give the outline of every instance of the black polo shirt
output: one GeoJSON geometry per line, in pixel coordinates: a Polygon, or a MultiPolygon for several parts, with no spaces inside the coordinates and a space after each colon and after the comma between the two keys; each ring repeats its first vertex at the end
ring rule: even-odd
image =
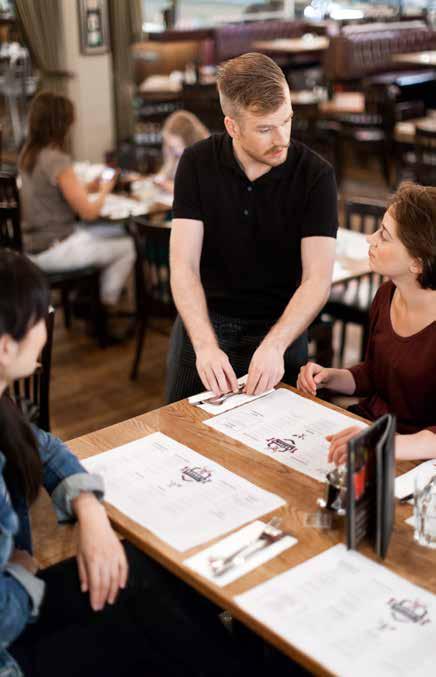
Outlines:
{"type": "Polygon", "coordinates": [[[275,321],[282,313],[301,281],[301,238],[315,236],[326,236],[335,238],[337,229],[337,193],[333,169],[327,162],[304,145],[296,141],[291,142],[286,161],[251,183],[235,159],[231,138],[225,133],[214,135],[186,149],[180,161],[176,175],[173,217],[200,220],[204,223],[204,238],[200,266],[201,278],[210,310],[230,317],[275,321]]]}

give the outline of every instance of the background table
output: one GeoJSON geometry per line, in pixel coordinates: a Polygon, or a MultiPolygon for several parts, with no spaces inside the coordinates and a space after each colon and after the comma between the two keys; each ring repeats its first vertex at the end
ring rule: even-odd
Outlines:
{"type": "MultiPolygon", "coordinates": [[[[277,493],[286,500],[287,506],[276,511],[283,519],[283,528],[290,531],[298,540],[297,545],[226,587],[220,588],[204,579],[183,564],[183,560],[204,548],[206,544],[183,553],[174,550],[145,528],[141,527],[109,505],[108,512],[115,527],[132,542],[175,574],[240,620],[265,639],[318,675],[329,674],[319,665],[244,612],[234,603],[234,596],[318,554],[344,539],[342,524],[330,531],[318,531],[304,526],[306,514],[316,511],[316,500],[323,492],[323,486],[314,480],[289,468],[277,461],[221,434],[201,423],[210,415],[184,401],[179,402],[74,440],[69,445],[80,458],[85,458],[152,433],[159,431],[190,447],[266,490],[277,493]]],[[[436,594],[436,552],[416,546],[413,541],[413,530],[403,522],[411,513],[410,505],[399,505],[391,544],[385,566],[436,594]]],[[[53,518],[49,521],[48,497],[42,495],[32,510],[36,556],[44,567],[73,554],[74,526],[56,526],[53,518]]],[[[370,548],[366,546],[361,551],[372,559],[376,559],[370,548]]],[[[402,464],[402,472],[412,464],[402,464]]]]}

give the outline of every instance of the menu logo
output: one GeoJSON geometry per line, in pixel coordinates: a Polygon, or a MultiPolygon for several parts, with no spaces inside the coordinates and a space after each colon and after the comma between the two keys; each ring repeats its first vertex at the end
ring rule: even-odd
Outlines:
{"type": "Polygon", "coordinates": [[[183,481],[194,481],[203,484],[212,481],[212,472],[204,467],[195,467],[185,466],[181,472],[181,476],[183,481]]]}
{"type": "Polygon", "coordinates": [[[417,600],[412,601],[407,599],[399,600],[393,598],[388,601],[393,619],[398,622],[419,624],[420,625],[424,625],[431,622],[428,612],[428,608],[422,603],[417,600]]]}

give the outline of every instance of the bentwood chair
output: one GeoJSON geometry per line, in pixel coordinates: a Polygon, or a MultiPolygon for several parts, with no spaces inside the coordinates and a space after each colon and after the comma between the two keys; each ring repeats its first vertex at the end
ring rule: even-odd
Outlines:
{"type": "Polygon", "coordinates": [[[19,196],[15,174],[0,171],[0,246],[10,248],[18,251],[22,251],[22,241],[19,196]]]}
{"type": "Polygon", "coordinates": [[[47,329],[47,341],[42,351],[40,361],[41,365],[31,376],[14,381],[10,387],[8,393],[11,398],[16,404],[26,419],[46,431],[50,432],[50,408],[49,404],[50,392],[50,384],[54,322],[55,313],[54,308],[50,308],[46,321],[47,329]]]}
{"type": "Polygon", "coordinates": [[[134,241],[136,251],[135,274],[136,318],[137,323],[136,332],[136,349],[130,377],[134,381],[137,377],[147,328],[151,316],[174,317],[176,312],[172,299],[169,282],[169,265],[168,261],[169,241],[171,230],[169,224],[165,220],[167,212],[162,212],[151,217],[139,217],[132,219],[129,225],[129,231],[134,241]]]}
{"type": "MultiPolygon", "coordinates": [[[[339,366],[343,366],[346,345],[348,325],[353,324],[360,326],[362,330],[360,349],[360,360],[364,359],[368,335],[370,310],[371,304],[377,290],[383,280],[380,274],[370,272],[346,283],[333,287],[329,300],[323,311],[341,323],[338,358],[339,366]]],[[[344,224],[345,228],[358,231],[365,234],[371,234],[377,230],[385,212],[385,205],[378,201],[354,200],[345,202],[345,215],[344,224]]]]}
{"type": "Polygon", "coordinates": [[[429,186],[436,186],[436,129],[428,129],[422,126],[417,125],[415,129],[415,155],[416,159],[415,170],[415,179],[417,183],[429,186]]]}

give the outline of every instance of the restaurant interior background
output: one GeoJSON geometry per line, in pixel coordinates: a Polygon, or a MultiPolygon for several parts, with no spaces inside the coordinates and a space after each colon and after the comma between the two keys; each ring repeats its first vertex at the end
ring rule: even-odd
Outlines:
{"type": "MultiPolygon", "coordinates": [[[[74,101],[78,119],[70,142],[73,159],[82,163],[106,163],[121,169],[118,191],[131,192],[134,181],[158,171],[162,161],[161,129],[167,115],[181,108],[194,112],[212,132],[224,128],[215,87],[215,69],[220,62],[247,51],[264,51],[281,65],[291,86],[294,111],[293,135],[325,157],[334,165],[339,189],[341,226],[360,231],[359,214],[365,213],[362,230],[374,229],[389,195],[404,177],[435,185],[436,105],[436,3],[419,0],[392,2],[241,0],[36,0],[0,1],[0,111],[2,175],[15,174],[17,155],[26,135],[26,116],[32,97],[43,87],[67,94],[74,101]]],[[[62,292],[52,291],[56,312],[50,380],[51,429],[65,440],[161,406],[168,339],[174,312],[169,289],[165,250],[168,232],[169,207],[149,212],[142,221],[148,245],[137,248],[139,256],[131,286],[124,298],[125,312],[119,320],[128,337],[121,344],[101,347],[86,322],[74,313],[66,318],[62,292]],[[135,353],[144,336],[145,340],[135,380],[131,378],[135,353]]],[[[370,302],[380,281],[366,274],[334,287],[328,304],[312,329],[311,356],[345,365],[356,362],[363,348],[370,302]]],[[[10,209],[18,197],[2,194],[0,209],[10,209]]]]}

